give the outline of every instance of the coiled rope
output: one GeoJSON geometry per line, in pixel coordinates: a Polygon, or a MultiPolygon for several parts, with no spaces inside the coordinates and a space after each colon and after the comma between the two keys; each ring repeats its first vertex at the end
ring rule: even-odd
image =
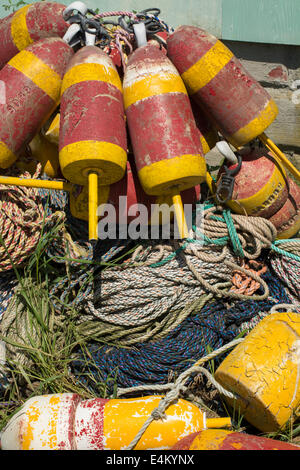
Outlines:
{"type": "Polygon", "coordinates": [[[85,381],[87,376],[93,377],[93,381],[89,382],[92,388],[97,381],[105,381],[116,375],[116,382],[119,387],[129,387],[151,383],[165,384],[169,381],[170,375],[180,373],[198,358],[206,355],[208,347],[215,349],[222,346],[233,339],[238,334],[240,325],[256,316],[260,312],[268,312],[275,303],[291,303],[280,281],[268,272],[263,277],[269,288],[270,292],[270,298],[258,301],[251,300],[236,302],[227,305],[222,301],[206,303],[202,308],[191,313],[175,328],[169,331],[167,335],[156,341],[136,342],[133,347],[112,347],[107,344],[102,346],[96,343],[89,345],[89,355],[86,359],[81,352],[74,360],[74,371],[78,378],[85,381]]]}
{"type": "MultiPolygon", "coordinates": [[[[36,189],[16,186],[0,185],[0,272],[11,270],[15,266],[21,266],[35,250],[45,227],[59,222],[64,215],[60,212],[46,216],[43,205],[36,189]]],[[[37,178],[40,174],[41,170],[41,164],[39,164],[33,178],[37,178]]],[[[31,177],[30,173],[26,172],[20,177],[26,178],[31,177]]]]}

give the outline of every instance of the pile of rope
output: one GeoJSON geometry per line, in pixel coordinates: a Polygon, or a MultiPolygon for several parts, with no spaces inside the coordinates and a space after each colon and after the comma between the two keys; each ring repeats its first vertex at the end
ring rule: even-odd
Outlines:
{"type": "MultiPolygon", "coordinates": [[[[73,362],[78,380],[82,380],[88,368],[88,373],[102,381],[106,381],[117,372],[117,384],[121,387],[129,387],[146,383],[167,383],[171,375],[179,373],[207,352],[208,347],[214,349],[233,339],[240,332],[239,327],[268,313],[274,303],[290,303],[290,298],[278,278],[266,271],[265,258],[275,246],[274,255],[281,256],[276,250],[275,239],[277,234],[274,226],[266,219],[238,215],[212,204],[198,204],[195,211],[193,229],[188,240],[183,241],[171,240],[144,241],[135,247],[131,240],[103,241],[94,246],[87,242],[78,241],[74,243],[71,236],[65,232],[63,239],[47,247],[47,254],[53,262],[67,266],[67,272],[53,288],[49,297],[55,311],[54,322],[59,323],[67,307],[77,310],[76,331],[78,339],[93,338],[97,343],[90,346],[91,361],[81,356],[73,362]],[[119,257],[122,262],[114,263],[119,257]],[[98,342],[106,344],[101,348],[98,342]]],[[[6,333],[11,343],[7,353],[12,357],[18,357],[19,364],[26,364],[26,355],[23,350],[17,350],[11,346],[16,341],[15,332],[23,337],[27,327],[28,317],[23,305],[22,311],[13,304],[2,316],[2,334],[6,333]]],[[[66,193],[37,189],[37,196],[44,211],[44,219],[64,210],[64,214],[68,214],[66,193]]],[[[63,219],[72,231],[72,215],[63,219]]],[[[284,251],[291,254],[289,245],[284,251]]]]}
{"type": "Polygon", "coordinates": [[[270,256],[269,263],[272,270],[285,286],[289,298],[292,303],[299,306],[299,314],[300,312],[300,239],[292,239],[288,240],[277,240],[274,244],[273,251],[270,256]]]}
{"type": "MultiPolygon", "coordinates": [[[[9,271],[15,266],[21,266],[35,250],[46,227],[53,224],[58,223],[63,214],[61,213],[56,213],[46,216],[43,204],[36,189],[17,186],[0,185],[0,272],[9,271]]],[[[40,175],[41,169],[40,163],[33,177],[36,178],[40,175]]],[[[19,176],[22,178],[29,178],[32,176],[27,172],[19,176]]]]}
{"type": "Polygon", "coordinates": [[[174,375],[183,371],[209,351],[220,347],[233,339],[241,332],[239,328],[244,322],[249,321],[262,312],[269,312],[272,306],[278,303],[289,303],[289,299],[283,286],[277,278],[268,272],[263,277],[268,286],[270,293],[269,299],[234,302],[226,306],[223,301],[211,302],[191,313],[177,326],[160,339],[156,339],[145,342],[136,342],[132,348],[123,343],[122,347],[111,346],[107,344],[101,345],[95,343],[89,346],[89,354],[85,357],[82,352],[74,361],[74,371],[78,378],[89,384],[92,388],[97,386],[97,382],[106,382],[110,392],[114,384],[113,377],[118,387],[131,387],[150,383],[163,384],[168,382],[174,375]],[[91,380],[86,379],[90,376],[91,380]]]}

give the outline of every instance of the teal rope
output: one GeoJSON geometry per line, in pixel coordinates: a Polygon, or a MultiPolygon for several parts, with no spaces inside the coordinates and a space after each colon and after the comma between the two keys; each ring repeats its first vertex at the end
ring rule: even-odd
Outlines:
{"type": "MultiPolygon", "coordinates": [[[[279,245],[282,243],[286,243],[287,240],[276,240],[275,242],[271,244],[271,249],[275,252],[280,254],[284,256],[300,262],[300,258],[299,256],[282,249],[277,246],[278,245],[279,245]]],[[[300,245],[300,239],[293,239],[293,241],[298,242],[300,245]]]]}
{"type": "Polygon", "coordinates": [[[227,226],[234,252],[238,257],[244,258],[245,255],[236,230],[234,224],[231,214],[230,210],[229,209],[225,209],[224,211],[223,209],[223,216],[227,226]]]}

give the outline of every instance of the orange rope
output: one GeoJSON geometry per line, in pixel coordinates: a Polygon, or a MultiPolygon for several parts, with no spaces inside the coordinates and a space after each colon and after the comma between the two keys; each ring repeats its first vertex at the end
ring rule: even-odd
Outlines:
{"type": "MultiPolygon", "coordinates": [[[[233,286],[231,289],[231,291],[247,295],[253,295],[255,291],[259,289],[260,284],[252,278],[248,276],[243,272],[235,270],[233,274],[232,282],[233,286]]],[[[247,264],[244,260],[240,266],[249,270],[249,271],[258,275],[264,274],[267,270],[266,266],[259,262],[254,260],[249,260],[247,264]]]]}

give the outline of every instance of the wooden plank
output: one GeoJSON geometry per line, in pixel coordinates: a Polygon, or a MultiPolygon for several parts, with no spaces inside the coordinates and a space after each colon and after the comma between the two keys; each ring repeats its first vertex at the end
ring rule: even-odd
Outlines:
{"type": "Polygon", "coordinates": [[[276,119],[269,127],[266,131],[266,133],[275,143],[291,147],[300,147],[300,102],[298,105],[292,101],[293,91],[286,89],[267,88],[267,90],[275,101],[279,109],[279,113],[276,119]]]}
{"type": "Polygon", "coordinates": [[[300,45],[300,30],[299,26],[300,10],[300,0],[223,0],[222,7],[222,38],[231,40],[242,41],[297,45],[300,45]]]}

